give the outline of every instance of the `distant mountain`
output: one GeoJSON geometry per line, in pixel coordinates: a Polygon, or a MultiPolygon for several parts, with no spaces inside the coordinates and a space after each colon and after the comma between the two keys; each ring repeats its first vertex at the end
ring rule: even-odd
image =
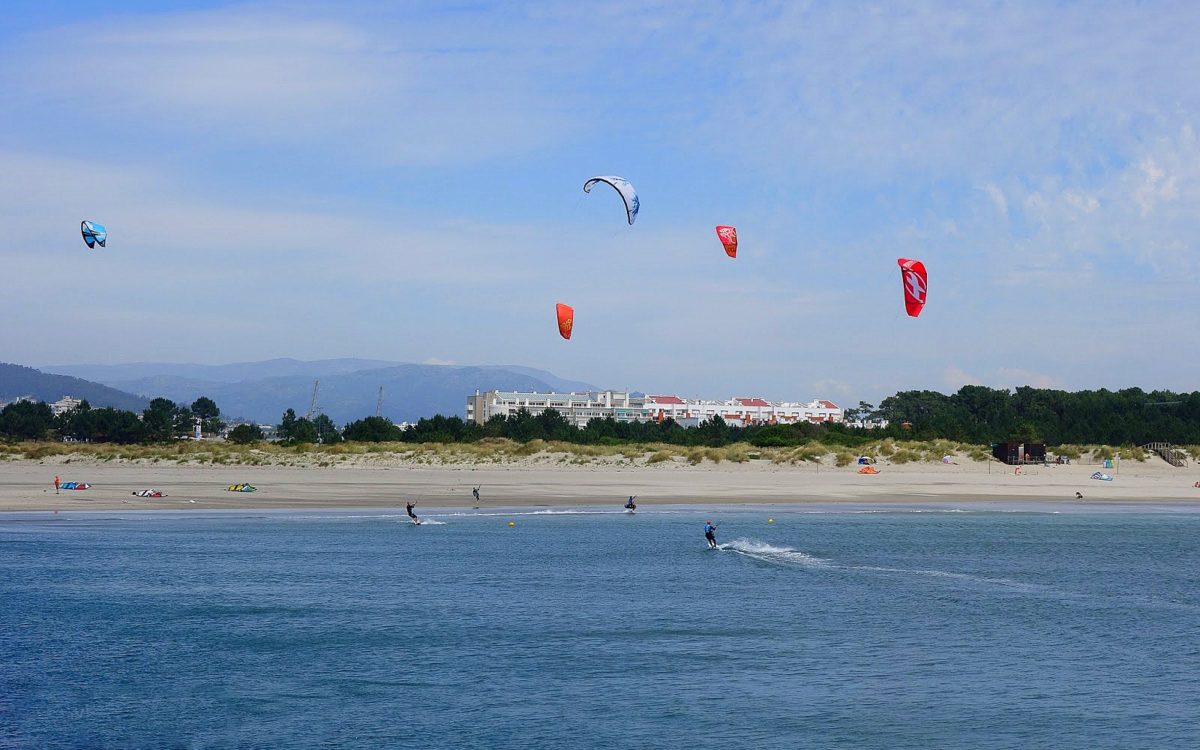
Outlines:
{"type": "Polygon", "coordinates": [[[150,400],[108,386],[75,377],[42,372],[32,368],[14,364],[0,363],[0,401],[9,401],[23,396],[46,402],[54,402],[67,395],[87,401],[93,407],[110,407],[138,412],[148,407],[150,400]]]}
{"type": "Polygon", "coordinates": [[[480,389],[536,391],[595,390],[591,384],[563,379],[548,372],[520,366],[464,366],[382,363],[377,360],[345,359],[308,362],[287,359],[216,366],[143,363],[122,365],[84,365],[58,366],[54,369],[88,373],[113,387],[150,397],[162,396],[188,405],[201,395],[214,399],[225,418],[244,418],[263,423],[276,423],[288,407],[303,415],[310,409],[314,379],[320,378],[317,408],[339,424],[374,415],[380,386],[384,388],[382,415],[394,421],[411,421],[436,414],[463,416],[467,397],[480,389]],[[283,374],[252,377],[263,372],[279,372],[283,374]],[[228,379],[240,375],[249,376],[236,380],[228,379]]]}
{"type": "Polygon", "coordinates": [[[538,369],[515,365],[508,365],[488,366],[478,366],[486,370],[501,370],[530,376],[547,384],[556,392],[584,392],[598,390],[596,386],[580,381],[562,379],[547,371],[538,369]]]}
{"type": "Polygon", "coordinates": [[[108,365],[83,364],[69,365],[47,365],[42,367],[42,371],[83,378],[108,384],[170,377],[209,382],[228,383],[277,377],[298,376],[314,378],[398,365],[403,363],[381,360],[351,358],[305,361],[288,358],[280,358],[265,361],[211,365],[183,363],[132,363],[108,365]]]}

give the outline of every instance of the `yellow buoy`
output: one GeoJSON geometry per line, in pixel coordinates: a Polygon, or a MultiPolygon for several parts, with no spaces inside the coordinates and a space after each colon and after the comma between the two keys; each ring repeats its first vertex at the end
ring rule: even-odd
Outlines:
{"type": "Polygon", "coordinates": [[[768,518],[768,523],[774,523],[774,519],[772,518],[768,518]]]}
{"type": "Polygon", "coordinates": [[[509,521],[508,524],[509,527],[513,527],[515,526],[515,522],[511,521],[509,521]]]}

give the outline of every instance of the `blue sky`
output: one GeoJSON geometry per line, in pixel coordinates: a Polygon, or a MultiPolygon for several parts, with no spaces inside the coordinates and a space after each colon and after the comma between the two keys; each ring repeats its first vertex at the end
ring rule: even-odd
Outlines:
{"type": "Polygon", "coordinates": [[[418,362],[525,364],[609,387],[696,395],[873,401],[903,388],[954,390],[962,385],[1197,389],[1200,194],[1198,5],[1187,3],[622,3],[311,3],[15,2],[0,21],[0,176],[5,282],[1,359],[28,364],[143,361],[226,362],[269,358],[363,356],[418,362]],[[930,268],[930,302],[917,321],[903,315],[898,257],[919,258],[930,268]],[[630,228],[615,192],[582,194],[582,182],[595,174],[625,175],[638,189],[643,210],[630,228]],[[103,222],[111,234],[107,250],[87,251],[77,234],[83,217],[103,222]],[[559,340],[552,317],[556,300],[576,307],[575,338],[559,340]],[[741,244],[737,260],[724,257],[714,225],[737,225],[741,244]]]}

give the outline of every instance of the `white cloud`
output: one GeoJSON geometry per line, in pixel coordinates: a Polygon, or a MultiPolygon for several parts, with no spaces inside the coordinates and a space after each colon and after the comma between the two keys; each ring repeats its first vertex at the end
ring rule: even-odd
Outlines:
{"type": "Polygon", "coordinates": [[[1099,202],[1096,197],[1079,192],[1069,190],[1064,192],[1063,196],[1067,203],[1074,208],[1085,213],[1094,213],[1099,207],[1099,202]]]}
{"type": "Polygon", "coordinates": [[[969,374],[959,367],[951,366],[944,370],[942,379],[945,386],[952,392],[956,391],[966,385],[975,385],[980,383],[979,379],[969,374]]]}
{"type": "Polygon", "coordinates": [[[1008,213],[1008,203],[1003,191],[997,186],[993,184],[988,184],[983,186],[982,190],[987,193],[996,209],[1002,215],[1007,217],[1008,213]]]}
{"type": "Polygon", "coordinates": [[[1000,368],[997,374],[996,384],[1001,387],[1012,388],[1023,386],[1030,386],[1035,388],[1052,389],[1062,388],[1060,381],[1053,376],[1041,373],[1032,372],[1018,368],[1000,368]]]}
{"type": "Polygon", "coordinates": [[[14,112],[22,113],[59,103],[74,115],[81,111],[98,112],[90,127],[104,133],[108,114],[119,112],[143,131],[179,133],[230,144],[247,143],[274,148],[320,144],[321,154],[340,153],[375,164],[461,163],[542,147],[583,120],[561,91],[547,91],[540,56],[524,45],[524,34],[515,38],[474,24],[406,17],[370,19],[351,13],[339,18],[293,7],[260,4],[197,11],[95,19],[30,35],[0,59],[0,79],[14,112]]]}

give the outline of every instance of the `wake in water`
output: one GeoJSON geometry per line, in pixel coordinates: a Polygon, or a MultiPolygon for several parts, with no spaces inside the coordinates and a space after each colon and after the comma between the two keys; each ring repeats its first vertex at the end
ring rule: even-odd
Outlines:
{"type": "Polygon", "coordinates": [[[551,515],[600,515],[627,514],[626,510],[564,510],[544,509],[529,511],[506,511],[456,512],[437,513],[441,517],[505,517],[551,515]]]}
{"type": "Polygon", "coordinates": [[[1051,588],[1040,584],[1023,582],[1005,578],[991,577],[931,569],[912,569],[861,565],[863,566],[838,566],[848,570],[918,576],[949,579],[971,584],[986,584],[1023,592],[1033,593],[1054,592],[1051,588]]]}
{"type": "Polygon", "coordinates": [[[740,538],[718,546],[717,550],[730,552],[763,562],[777,565],[815,567],[825,567],[829,565],[829,561],[815,557],[801,551],[784,547],[778,547],[755,540],[740,538]]]}

